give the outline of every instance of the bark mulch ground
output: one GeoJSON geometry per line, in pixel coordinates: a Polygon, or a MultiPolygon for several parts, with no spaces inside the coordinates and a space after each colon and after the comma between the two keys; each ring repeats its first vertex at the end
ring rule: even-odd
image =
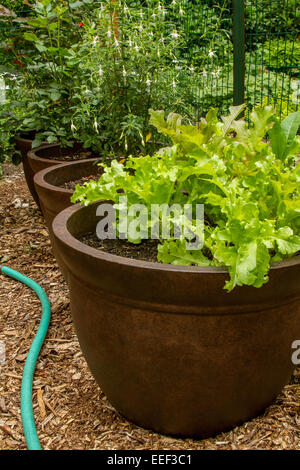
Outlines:
{"type": "MultiPolygon", "coordinates": [[[[46,341],[39,358],[34,384],[33,402],[38,434],[44,449],[165,449],[169,450],[200,449],[300,449],[300,369],[296,371],[291,382],[264,414],[227,433],[203,441],[174,439],[140,428],[130,423],[114,410],[96,384],[83,357],[72,325],[67,287],[53,257],[47,231],[42,217],[29,194],[21,169],[6,165],[4,178],[0,182],[0,263],[10,266],[39,282],[48,295],[52,305],[52,320],[46,341]]],[[[27,353],[40,319],[40,304],[37,298],[24,286],[4,276],[0,276],[0,339],[6,347],[6,360],[0,367],[0,449],[26,449],[21,425],[20,406],[20,390],[22,371],[27,353]]]]}

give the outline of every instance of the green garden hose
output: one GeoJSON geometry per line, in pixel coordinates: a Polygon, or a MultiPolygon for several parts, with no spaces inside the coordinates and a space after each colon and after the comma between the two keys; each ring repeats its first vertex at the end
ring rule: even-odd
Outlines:
{"type": "Polygon", "coordinates": [[[47,296],[43,289],[34,281],[22,274],[10,268],[4,266],[0,266],[0,273],[7,275],[16,280],[21,282],[31,288],[36,293],[40,300],[42,305],[42,318],[37,332],[30,349],[24,366],[21,389],[21,412],[23,428],[28,450],[42,450],[40,445],[35,426],[32,402],[32,388],[34,372],[37,359],[48,329],[51,315],[51,310],[49,301],[47,296]]]}

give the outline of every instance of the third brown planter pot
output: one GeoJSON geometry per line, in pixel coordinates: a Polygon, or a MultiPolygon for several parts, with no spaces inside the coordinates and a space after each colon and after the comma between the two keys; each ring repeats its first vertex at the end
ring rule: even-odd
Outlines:
{"type": "MultiPolygon", "coordinates": [[[[35,131],[24,134],[25,135],[17,135],[15,138],[16,147],[21,153],[23,169],[25,177],[29,190],[37,205],[39,206],[39,202],[38,197],[35,190],[33,180],[34,174],[29,164],[27,156],[28,152],[32,150],[32,145],[35,135],[35,131]]],[[[45,142],[41,146],[47,145],[45,142]]]]}
{"type": "Polygon", "coordinates": [[[271,266],[269,282],[259,289],[245,286],[236,288],[229,294],[223,288],[229,274],[226,269],[214,267],[186,267],[139,261],[114,255],[89,247],[78,240],[79,236],[95,231],[99,219],[96,215],[97,203],[87,207],[77,205],[67,208],[54,219],[53,226],[55,245],[64,263],[70,291],[72,315],[82,350],[89,366],[99,385],[117,410],[138,425],[166,434],[203,438],[231,428],[261,413],[276,397],[288,382],[295,367],[292,362],[292,343],[300,337],[300,256],[271,266]]]}

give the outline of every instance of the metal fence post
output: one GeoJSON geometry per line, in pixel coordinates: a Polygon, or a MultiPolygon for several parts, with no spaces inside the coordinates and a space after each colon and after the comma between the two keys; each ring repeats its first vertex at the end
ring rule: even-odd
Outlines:
{"type": "Polygon", "coordinates": [[[233,86],[233,92],[234,96],[233,103],[236,106],[244,103],[245,99],[245,0],[232,0],[233,14],[233,86]]]}

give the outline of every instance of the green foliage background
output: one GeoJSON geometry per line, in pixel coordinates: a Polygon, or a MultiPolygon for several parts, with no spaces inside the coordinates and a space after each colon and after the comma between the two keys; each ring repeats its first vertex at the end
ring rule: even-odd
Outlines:
{"type": "MultiPolygon", "coordinates": [[[[110,79],[112,70],[107,52],[97,49],[98,57],[93,62],[86,57],[92,41],[96,10],[102,5],[107,6],[110,1],[74,0],[50,0],[47,14],[50,18],[57,7],[64,9],[60,25],[60,32],[52,30],[54,40],[60,43],[53,48],[47,38],[47,30],[33,21],[39,14],[38,9],[29,6],[28,2],[7,0],[0,2],[21,16],[31,17],[32,25],[11,19],[0,19],[0,74],[6,74],[5,79],[9,84],[6,107],[0,105],[1,142],[0,159],[6,158],[14,153],[13,142],[14,132],[34,129],[47,134],[37,136],[35,146],[44,138],[51,143],[58,139],[67,144],[74,136],[88,144],[109,152],[114,148],[116,142],[122,142],[117,150],[126,153],[142,150],[141,142],[145,140],[149,132],[145,109],[148,102],[139,98],[148,91],[128,76],[126,85],[114,97],[116,81],[110,79]],[[96,86],[90,83],[89,75],[102,59],[105,63],[106,81],[99,94],[96,86]],[[105,101],[110,111],[103,120],[103,105],[105,101]],[[96,131],[101,130],[102,145],[96,131]],[[34,34],[40,39],[35,42],[30,34],[34,34]],[[82,63],[78,55],[84,52],[82,63]],[[82,20],[85,24],[83,28],[78,26],[82,20]],[[76,44],[82,45],[76,52],[76,44]],[[9,80],[14,75],[18,80],[9,80]],[[53,63],[56,71],[53,75],[53,63]]],[[[153,15],[161,7],[165,12],[164,21],[161,25],[161,34],[168,39],[175,29],[181,37],[171,60],[161,59],[161,67],[164,71],[165,79],[160,79],[152,89],[153,107],[160,101],[165,110],[175,110],[197,122],[212,106],[224,113],[232,103],[233,95],[231,0],[121,0],[137,14],[136,22],[138,26],[141,12],[149,23],[143,27],[150,32],[154,22],[153,15]],[[176,81],[176,90],[171,85],[176,81]]],[[[256,103],[272,104],[283,118],[290,112],[298,110],[299,102],[299,10],[296,0],[246,0],[246,102],[250,109],[256,103]]],[[[138,73],[142,74],[142,67],[146,67],[145,74],[150,74],[151,66],[141,55],[133,60],[127,56],[128,72],[134,72],[135,61],[139,61],[138,73]]],[[[155,41],[144,37],[142,49],[152,48],[150,56],[154,61],[155,41]]],[[[124,56],[119,66],[119,76],[126,61],[124,56]]],[[[130,33],[131,24],[126,26],[126,35],[130,33]]],[[[50,21],[54,29],[54,16],[50,21]]],[[[155,67],[160,68],[156,60],[155,67]]]]}

